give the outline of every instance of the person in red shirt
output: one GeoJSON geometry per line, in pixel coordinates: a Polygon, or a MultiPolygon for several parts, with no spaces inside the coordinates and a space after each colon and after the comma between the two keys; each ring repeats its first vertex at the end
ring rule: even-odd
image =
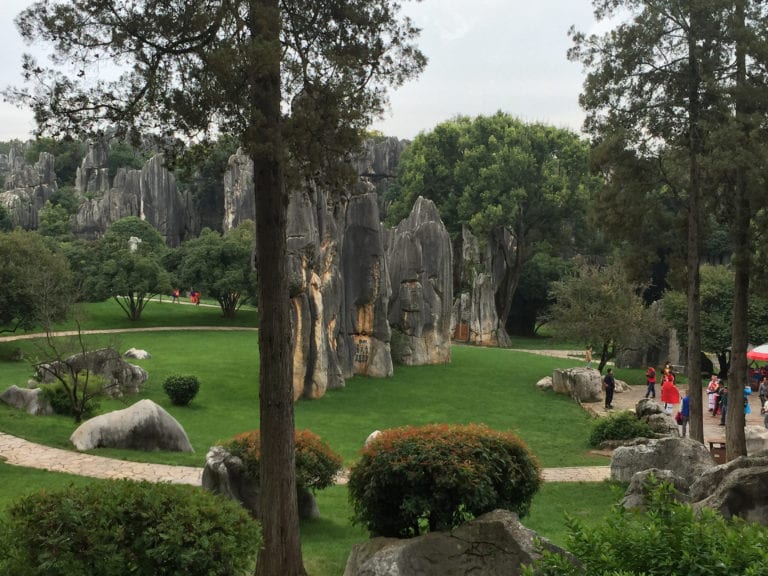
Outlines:
{"type": "Polygon", "coordinates": [[[654,367],[650,366],[646,372],[647,390],[644,398],[655,398],[656,371],[654,367]]]}

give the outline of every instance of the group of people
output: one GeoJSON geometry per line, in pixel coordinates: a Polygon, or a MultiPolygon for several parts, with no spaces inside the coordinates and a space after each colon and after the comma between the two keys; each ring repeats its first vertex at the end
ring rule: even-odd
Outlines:
{"type": "MultiPolygon", "coordinates": [[[[196,306],[200,306],[200,301],[201,293],[193,289],[189,294],[190,302],[194,303],[196,306]]],[[[180,290],[176,287],[172,292],[172,303],[180,303],[180,290]]]]}

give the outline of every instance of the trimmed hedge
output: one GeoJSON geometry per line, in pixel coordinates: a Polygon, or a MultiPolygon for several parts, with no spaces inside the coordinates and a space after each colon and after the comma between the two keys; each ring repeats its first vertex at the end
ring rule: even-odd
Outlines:
{"type": "Polygon", "coordinates": [[[234,576],[253,571],[261,540],[259,527],[237,503],[190,486],[123,481],[109,481],[47,493],[41,492],[24,497],[10,507],[0,530],[0,574],[24,576],[177,576],[181,574],[215,576],[234,576]]]}
{"type": "Polygon", "coordinates": [[[426,531],[449,530],[481,514],[500,508],[515,511],[521,518],[528,513],[531,501],[541,483],[540,466],[536,458],[518,437],[508,432],[499,432],[482,425],[453,426],[447,425],[429,425],[420,427],[404,427],[385,431],[363,449],[361,459],[351,468],[348,486],[356,523],[364,525],[373,536],[412,537],[426,531]]]}
{"type": "Polygon", "coordinates": [[[167,377],[163,383],[163,389],[171,400],[172,404],[179,406],[187,406],[197,394],[200,387],[200,383],[197,377],[193,375],[181,375],[175,374],[167,377]]]}
{"type": "MultiPolygon", "coordinates": [[[[334,484],[337,474],[341,471],[343,463],[342,457],[334,452],[320,437],[308,430],[295,430],[295,446],[296,480],[297,488],[304,488],[314,491],[326,488],[334,484]]],[[[246,477],[258,484],[260,480],[260,434],[259,429],[240,434],[223,443],[223,447],[231,454],[240,458],[243,462],[246,477]]]]}
{"type": "Polygon", "coordinates": [[[598,419],[594,426],[589,439],[589,444],[595,447],[599,447],[602,442],[609,440],[627,440],[640,437],[649,438],[653,438],[656,436],[647,423],[637,418],[635,414],[628,411],[624,411],[605,418],[598,419]]]}

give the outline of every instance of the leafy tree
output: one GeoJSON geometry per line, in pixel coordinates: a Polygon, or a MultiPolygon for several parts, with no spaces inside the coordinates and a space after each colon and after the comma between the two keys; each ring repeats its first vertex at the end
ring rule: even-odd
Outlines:
{"type": "Polygon", "coordinates": [[[230,319],[235,317],[236,312],[241,305],[249,300],[255,300],[256,277],[251,265],[251,258],[253,246],[253,221],[247,221],[225,236],[209,229],[204,229],[198,238],[189,241],[182,245],[179,279],[182,286],[193,286],[218,301],[224,317],[230,319]]]}
{"type": "Polygon", "coordinates": [[[11,95],[32,104],[40,130],[53,133],[110,124],[137,141],[141,134],[202,136],[214,132],[234,135],[253,162],[261,317],[260,344],[260,424],[263,441],[260,506],[265,546],[258,556],[258,574],[289,576],[305,573],[301,558],[295,489],[293,411],[286,247],[287,175],[317,174],[318,168],[331,175],[341,175],[332,169],[350,148],[359,142],[360,133],[383,108],[387,87],[399,85],[422,69],[426,61],[412,43],[419,32],[408,19],[400,16],[401,3],[394,0],[350,1],[323,0],[309,4],[292,0],[181,0],[117,2],[113,0],[71,0],[58,3],[38,2],[21,14],[17,21],[24,38],[51,40],[59,60],[75,65],[83,74],[71,74],[39,66],[30,55],[22,64],[28,79],[41,82],[42,90],[20,90],[11,95]],[[115,81],[92,78],[91,71],[105,62],[128,65],[115,81]]]}
{"type": "Polygon", "coordinates": [[[99,243],[97,249],[98,266],[92,272],[86,291],[101,299],[111,297],[119,304],[130,320],[138,321],[148,301],[157,294],[166,293],[171,289],[168,275],[160,262],[166,249],[162,237],[150,224],[136,217],[127,217],[113,223],[99,243]],[[138,239],[138,242],[132,245],[133,239],[138,239]]]}
{"type": "Polygon", "coordinates": [[[62,242],[73,239],[73,235],[70,222],[70,215],[62,205],[54,205],[48,200],[45,205],[40,211],[39,216],[40,220],[39,227],[39,233],[43,236],[52,238],[62,242]]]}
{"type": "Polygon", "coordinates": [[[110,178],[114,178],[118,168],[141,169],[148,160],[132,146],[126,142],[115,142],[110,145],[107,163],[110,178]]]}
{"type": "Polygon", "coordinates": [[[462,225],[469,225],[473,233],[484,241],[494,229],[505,227],[511,230],[516,241],[515,260],[507,264],[507,276],[501,284],[503,293],[497,294],[497,312],[502,320],[506,320],[525,264],[532,256],[537,242],[547,241],[563,254],[572,254],[575,246],[584,245],[585,205],[592,192],[598,187],[599,180],[590,175],[588,164],[588,146],[573,132],[540,124],[526,124],[500,111],[492,116],[460,117],[437,126],[432,132],[420,134],[401,156],[396,184],[393,188],[389,217],[391,222],[397,222],[408,214],[418,195],[435,201],[448,230],[453,234],[459,233],[462,225]]]}
{"type": "Polygon", "coordinates": [[[73,297],[72,277],[65,258],[59,253],[52,250],[38,233],[19,230],[0,233],[0,332],[15,331],[19,328],[27,330],[36,327],[47,326],[64,318],[73,297]]]}
{"type": "Polygon", "coordinates": [[[0,232],[7,232],[13,230],[13,224],[9,213],[5,206],[0,205],[0,232]]]}
{"type": "Polygon", "coordinates": [[[70,137],[57,140],[50,138],[39,138],[31,142],[25,152],[25,160],[29,165],[37,162],[41,152],[51,153],[54,157],[54,168],[57,179],[57,183],[61,186],[74,186],[78,169],[85,154],[84,145],[79,141],[70,137]]]}
{"type": "Polygon", "coordinates": [[[526,336],[534,336],[541,325],[546,322],[545,312],[553,301],[550,294],[551,283],[563,277],[571,268],[571,263],[558,256],[553,256],[543,251],[537,251],[523,267],[519,285],[513,299],[510,314],[507,320],[507,329],[510,333],[526,336]]]}
{"type": "MultiPolygon", "coordinates": [[[[717,76],[724,64],[722,46],[717,41],[729,2],[718,0],[665,0],[650,2],[631,0],[593,0],[597,19],[611,21],[612,28],[601,35],[588,35],[571,30],[574,43],[568,57],[582,63],[588,71],[580,100],[587,113],[585,125],[595,141],[606,145],[602,159],[602,168],[616,183],[616,191],[628,180],[616,180],[650,165],[664,185],[655,189],[665,190],[669,186],[684,202],[686,221],[686,287],[688,307],[688,373],[694,377],[701,372],[699,310],[702,203],[706,189],[702,165],[704,152],[712,142],[706,138],[708,121],[717,115],[722,101],[717,76]],[[627,169],[634,158],[640,164],[635,170],[627,169]],[[613,165],[620,165],[623,170],[613,171],[613,165]]],[[[691,397],[691,436],[703,442],[703,405],[701,396],[694,393],[691,397]]],[[[628,201],[616,198],[617,204],[628,201]]]]}
{"type": "MultiPolygon", "coordinates": [[[[701,269],[701,315],[702,349],[717,354],[720,375],[728,375],[731,361],[732,327],[734,292],[734,271],[725,266],[703,265],[701,269]]],[[[768,341],[768,300],[758,294],[751,294],[748,312],[749,333],[751,341],[758,343],[768,341]]],[[[679,291],[670,291],[665,296],[663,303],[663,315],[678,331],[684,338],[687,317],[685,293],[679,291]]]]}
{"type": "Polygon", "coordinates": [[[656,307],[646,307],[641,295],[643,286],[630,283],[623,269],[618,263],[603,268],[582,263],[571,275],[553,283],[551,294],[554,301],[549,313],[550,321],[559,335],[568,340],[584,342],[596,346],[601,356],[597,370],[601,371],[609,360],[615,357],[618,350],[629,348],[644,348],[657,343],[664,330],[665,325],[656,307]]]}
{"type": "Polygon", "coordinates": [[[78,197],[76,188],[69,186],[61,186],[51,194],[49,199],[52,205],[64,208],[68,214],[76,214],[80,201],[78,197]]]}

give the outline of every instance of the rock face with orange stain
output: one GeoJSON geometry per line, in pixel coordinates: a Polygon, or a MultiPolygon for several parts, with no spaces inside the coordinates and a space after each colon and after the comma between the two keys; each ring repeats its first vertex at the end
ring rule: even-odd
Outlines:
{"type": "Polygon", "coordinates": [[[392,354],[396,361],[408,365],[436,364],[449,362],[451,357],[451,320],[453,293],[452,250],[450,238],[433,201],[419,197],[408,217],[386,234],[390,282],[393,288],[388,317],[393,336],[392,354]]]}

